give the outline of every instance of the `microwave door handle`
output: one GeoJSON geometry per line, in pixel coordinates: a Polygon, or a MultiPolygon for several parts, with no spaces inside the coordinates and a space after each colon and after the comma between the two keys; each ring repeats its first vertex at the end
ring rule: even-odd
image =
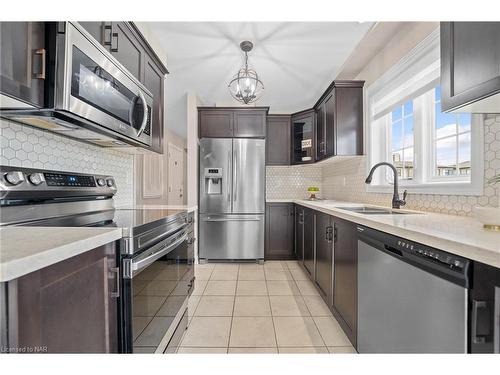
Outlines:
{"type": "Polygon", "coordinates": [[[140,92],[139,90],[138,95],[142,102],[143,106],[143,118],[142,123],[137,135],[140,136],[141,134],[144,130],[146,126],[148,117],[148,110],[146,100],[141,90],[140,92]]]}

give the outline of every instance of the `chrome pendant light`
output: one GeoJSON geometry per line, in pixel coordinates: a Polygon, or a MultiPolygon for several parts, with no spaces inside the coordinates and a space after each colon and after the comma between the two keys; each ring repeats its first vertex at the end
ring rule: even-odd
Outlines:
{"type": "Polygon", "coordinates": [[[261,80],[260,80],[256,71],[248,68],[248,53],[253,49],[253,43],[249,41],[244,41],[239,44],[241,49],[245,54],[245,66],[241,68],[229,83],[228,87],[233,98],[245,104],[249,104],[259,99],[263,92],[264,86],[261,80]]]}

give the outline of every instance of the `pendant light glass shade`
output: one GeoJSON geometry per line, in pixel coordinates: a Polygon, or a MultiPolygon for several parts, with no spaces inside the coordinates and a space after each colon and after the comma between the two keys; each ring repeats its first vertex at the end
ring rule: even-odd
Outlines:
{"type": "Polygon", "coordinates": [[[241,48],[245,53],[245,66],[240,69],[229,83],[228,87],[233,98],[245,104],[249,104],[259,99],[263,92],[264,86],[261,80],[260,80],[256,71],[248,68],[248,52],[253,48],[253,44],[247,40],[239,44],[241,48]]]}

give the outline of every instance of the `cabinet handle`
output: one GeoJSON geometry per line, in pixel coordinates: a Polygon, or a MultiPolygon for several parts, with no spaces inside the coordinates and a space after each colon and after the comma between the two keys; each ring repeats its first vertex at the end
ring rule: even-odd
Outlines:
{"type": "Polygon", "coordinates": [[[112,291],[110,295],[112,298],[116,298],[120,297],[120,276],[119,267],[115,267],[110,269],[110,270],[112,273],[116,273],[116,278],[115,276],[116,284],[115,290],[113,293],[112,291]]]}
{"type": "Polygon", "coordinates": [[[118,52],[118,33],[112,31],[112,26],[110,25],[105,25],[104,28],[105,30],[109,30],[109,40],[106,40],[104,37],[104,42],[102,43],[106,46],[110,46],[110,51],[113,52],[118,52]],[[113,47],[113,40],[116,40],[116,47],[113,47]]]}
{"type": "Polygon", "coordinates": [[[46,77],[46,51],[43,47],[42,49],[38,49],[34,51],[34,54],[37,55],[41,56],[41,72],[39,73],[34,74],[35,78],[44,80],[46,77]]]}

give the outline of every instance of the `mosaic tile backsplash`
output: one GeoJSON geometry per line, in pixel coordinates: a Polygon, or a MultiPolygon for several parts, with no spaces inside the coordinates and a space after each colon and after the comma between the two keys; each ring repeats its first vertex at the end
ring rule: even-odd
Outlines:
{"type": "Polygon", "coordinates": [[[307,188],[311,186],[315,186],[320,188],[320,195],[321,197],[322,174],[321,166],[313,165],[302,165],[298,166],[270,166],[266,167],[266,199],[282,199],[291,198],[298,199],[307,198],[308,195],[307,188]]]}
{"type": "Polygon", "coordinates": [[[115,199],[116,205],[124,205],[133,204],[134,195],[133,190],[133,155],[95,146],[74,140],[46,131],[37,129],[0,119],[0,143],[1,149],[0,164],[4,165],[58,170],[72,172],[105,174],[114,176],[118,190],[115,199]]]}
{"type": "MultiPolygon", "coordinates": [[[[382,193],[368,193],[364,183],[367,173],[366,157],[360,157],[322,167],[322,178],[323,198],[390,206],[392,194],[382,193]]],[[[449,195],[409,194],[405,208],[419,210],[466,216],[472,215],[472,207],[476,205],[497,207],[499,203],[500,186],[490,186],[485,184],[483,194],[479,196],[449,195]]],[[[500,173],[500,115],[487,115],[485,122],[484,137],[484,174],[486,178],[490,178],[496,174],[500,173]]]]}

